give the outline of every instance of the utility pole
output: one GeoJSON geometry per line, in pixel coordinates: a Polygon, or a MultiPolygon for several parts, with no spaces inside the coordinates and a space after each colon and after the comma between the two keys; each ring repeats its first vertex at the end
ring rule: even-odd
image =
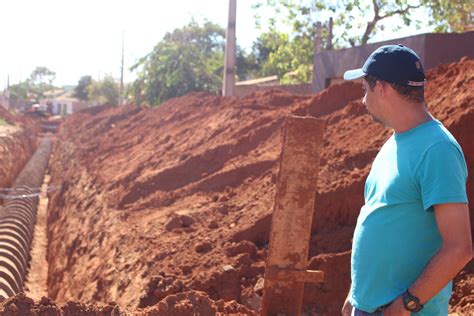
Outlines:
{"type": "Polygon", "coordinates": [[[332,50],[333,46],[332,44],[333,36],[333,19],[331,16],[328,23],[328,32],[327,41],[327,45],[326,49],[328,50],[332,50]]]}
{"type": "Polygon", "coordinates": [[[315,53],[320,53],[321,51],[322,40],[321,35],[322,31],[321,33],[322,26],[320,21],[319,20],[316,24],[316,28],[315,45],[315,53]]]}
{"type": "Polygon", "coordinates": [[[3,83],[4,85],[2,92],[0,94],[0,106],[6,107],[5,106],[5,97],[6,91],[5,82],[3,83]]]}
{"type": "Polygon", "coordinates": [[[224,58],[224,73],[223,88],[222,92],[223,96],[230,96],[234,95],[235,71],[235,62],[236,40],[236,0],[229,0],[229,8],[228,25],[226,33],[225,60],[224,58]]]}
{"type": "Polygon", "coordinates": [[[6,103],[5,101],[8,111],[10,108],[10,95],[9,91],[10,87],[9,82],[9,73],[7,76],[7,86],[6,95],[4,92],[4,99],[6,96],[6,103]]]}
{"type": "Polygon", "coordinates": [[[121,69],[121,74],[120,89],[119,104],[120,106],[123,105],[123,86],[124,61],[124,32],[122,29],[122,50],[121,69]]]}

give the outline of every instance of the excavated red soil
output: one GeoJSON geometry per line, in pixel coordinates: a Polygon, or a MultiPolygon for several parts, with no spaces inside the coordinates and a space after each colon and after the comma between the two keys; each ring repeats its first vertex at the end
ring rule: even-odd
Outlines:
{"type": "MultiPolygon", "coordinates": [[[[184,315],[203,302],[204,311],[235,313],[247,308],[257,310],[261,300],[262,284],[281,143],[281,124],[287,114],[310,115],[326,119],[328,123],[322,155],[308,267],[326,272],[325,284],[305,286],[304,311],[321,315],[337,315],[350,283],[349,263],[352,233],[359,210],[363,203],[363,186],[374,156],[392,132],[374,123],[361,103],[362,91],[360,84],[349,82],[328,89],[314,96],[297,96],[275,90],[256,93],[245,98],[224,98],[197,92],[171,100],[158,108],[150,109],[131,106],[94,108],[71,116],[61,127],[51,166],[51,185],[62,185],[62,190],[51,194],[48,231],[49,295],[59,302],[74,300],[86,303],[115,301],[118,305],[131,310],[139,309],[166,313],[171,305],[184,315]],[[218,300],[240,302],[240,306],[226,310],[218,300]],[[192,299],[186,296],[190,290],[208,293],[192,292],[192,299]]],[[[470,174],[468,190],[470,200],[474,201],[473,179],[474,171],[474,61],[464,59],[457,63],[437,67],[428,74],[427,101],[431,112],[447,126],[460,142],[466,155],[470,174]]],[[[468,267],[458,279],[452,301],[452,310],[470,309],[469,304],[474,304],[473,275],[468,267]]]]}
{"type": "Polygon", "coordinates": [[[34,315],[50,316],[67,315],[109,315],[114,316],[127,315],[119,309],[121,308],[113,303],[106,305],[95,304],[93,305],[74,302],[70,301],[62,305],[58,305],[49,298],[43,297],[39,302],[35,302],[30,298],[21,293],[9,298],[0,304],[0,315],[5,316],[34,315]]]}
{"type": "Polygon", "coordinates": [[[151,307],[136,310],[131,312],[121,309],[116,302],[111,302],[107,304],[87,304],[71,301],[59,305],[49,298],[45,297],[36,302],[22,293],[9,298],[0,304],[0,316],[37,315],[47,316],[70,315],[103,315],[118,316],[133,315],[140,316],[144,315],[149,316],[177,316],[200,315],[257,315],[254,311],[250,310],[234,301],[225,302],[224,300],[214,301],[210,299],[207,293],[196,291],[189,291],[168,296],[157,304],[151,307]]]}
{"type": "MultiPolygon", "coordinates": [[[[34,122],[20,116],[14,116],[7,111],[0,105],[0,118],[9,124],[7,125],[0,125],[0,189],[9,188],[16,177],[20,172],[33,153],[36,147],[36,136],[37,128],[34,122]]],[[[5,193],[5,191],[0,191],[0,193],[5,193]]],[[[0,204],[2,201],[0,198],[0,204]]]]}
{"type": "Polygon", "coordinates": [[[0,118],[7,122],[8,124],[15,125],[16,121],[15,117],[7,110],[1,105],[0,106],[0,118]]]}

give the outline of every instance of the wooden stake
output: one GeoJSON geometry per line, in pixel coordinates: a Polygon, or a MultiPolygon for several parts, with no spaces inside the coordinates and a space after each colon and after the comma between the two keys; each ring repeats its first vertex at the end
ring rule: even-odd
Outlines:
{"type": "Polygon", "coordinates": [[[285,121],[283,132],[283,141],[279,172],[269,242],[269,251],[266,264],[264,292],[261,315],[300,315],[305,282],[323,282],[323,275],[321,271],[306,271],[315,199],[320,157],[326,121],[314,118],[289,116],[285,121]]]}

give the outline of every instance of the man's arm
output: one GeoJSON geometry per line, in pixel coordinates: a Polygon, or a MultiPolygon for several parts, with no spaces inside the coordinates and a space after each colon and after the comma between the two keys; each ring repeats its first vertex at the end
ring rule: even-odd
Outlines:
{"type": "MultiPolygon", "coordinates": [[[[430,261],[418,279],[413,283],[409,289],[410,293],[420,299],[421,304],[424,304],[437,294],[448,282],[454,278],[457,274],[472,258],[472,248],[471,231],[468,205],[463,203],[450,203],[444,204],[434,205],[434,210],[437,223],[442,239],[442,247],[430,261]]],[[[400,307],[404,309],[402,300],[398,297],[387,309],[384,315],[401,315],[400,307]]]]}
{"type": "Polygon", "coordinates": [[[417,280],[410,288],[410,292],[419,298],[422,304],[426,303],[430,299],[438,293],[448,282],[454,278],[457,274],[472,258],[472,250],[471,231],[468,204],[454,203],[452,204],[440,204],[434,206],[435,214],[437,223],[442,239],[442,246],[438,253],[434,256],[421,275],[417,280]]]}
{"type": "Polygon", "coordinates": [[[352,306],[349,301],[350,292],[350,288],[347,296],[345,300],[341,311],[341,315],[344,316],[351,316],[353,307],[352,306]]]}

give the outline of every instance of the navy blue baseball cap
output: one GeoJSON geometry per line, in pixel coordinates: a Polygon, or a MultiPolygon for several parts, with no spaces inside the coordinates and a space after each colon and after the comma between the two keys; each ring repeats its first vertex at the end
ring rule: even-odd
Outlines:
{"type": "Polygon", "coordinates": [[[381,80],[401,86],[424,86],[425,82],[425,75],[422,63],[419,57],[414,51],[400,44],[398,45],[388,45],[377,48],[368,58],[361,69],[348,70],[344,74],[344,80],[354,80],[369,75],[381,80]]]}

